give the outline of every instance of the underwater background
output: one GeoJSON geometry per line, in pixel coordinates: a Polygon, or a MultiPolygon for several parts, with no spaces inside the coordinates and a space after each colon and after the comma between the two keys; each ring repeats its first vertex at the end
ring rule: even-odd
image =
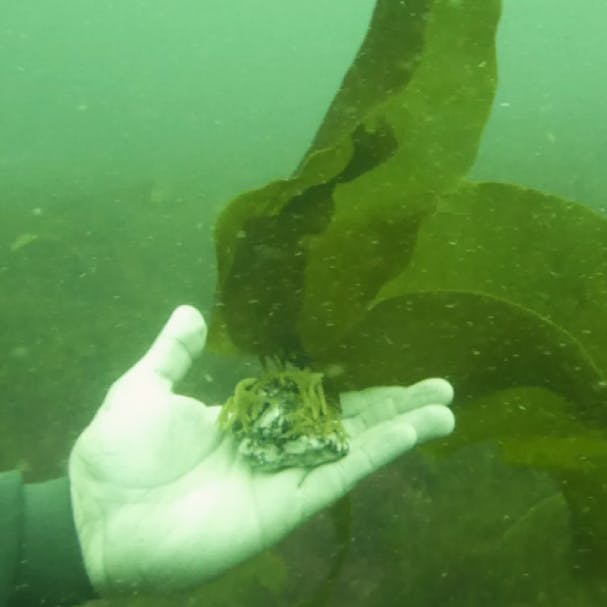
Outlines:
{"type": "MultiPolygon", "coordinates": [[[[71,445],[95,411],[110,383],[141,355],[174,306],[187,301],[210,313],[217,284],[213,229],[218,213],[237,195],[293,173],[308,148],[363,39],[375,4],[369,0],[292,0],[67,1],[47,2],[1,2],[0,43],[0,273],[1,345],[0,469],[20,468],[30,482],[63,474],[71,445]]],[[[549,466],[535,466],[539,456],[504,459],[494,430],[438,451],[410,454],[363,483],[342,508],[322,514],[286,541],[196,593],[175,599],[106,601],[110,604],[271,605],[331,605],[349,601],[356,605],[602,605],[606,599],[605,562],[578,557],[567,498],[549,466]]],[[[505,0],[497,37],[498,89],[470,177],[474,180],[511,182],[583,204],[600,214],[607,212],[607,160],[606,1],[505,0]]],[[[253,357],[229,358],[209,353],[198,363],[182,389],[208,402],[222,402],[238,379],[257,368],[253,357]]],[[[605,470],[604,426],[597,420],[583,481],[605,470]]],[[[607,533],[587,522],[599,555],[607,553],[607,533]]],[[[516,270],[534,276],[546,270],[532,263],[516,270]]],[[[594,256],[571,267],[593,270],[594,256]]],[[[573,242],[569,256],[581,255],[573,242]]],[[[583,501],[580,476],[577,496],[583,501]]]]}

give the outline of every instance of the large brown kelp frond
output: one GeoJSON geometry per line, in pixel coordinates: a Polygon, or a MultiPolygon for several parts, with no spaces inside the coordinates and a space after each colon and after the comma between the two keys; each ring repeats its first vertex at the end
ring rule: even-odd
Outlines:
{"type": "Polygon", "coordinates": [[[217,224],[216,238],[219,269],[218,307],[210,337],[216,346],[227,332],[238,347],[260,355],[294,355],[339,338],[362,314],[383,283],[398,274],[408,262],[421,219],[434,210],[436,193],[453,188],[472,165],[497,84],[494,39],[500,8],[498,1],[456,3],[444,0],[408,3],[382,0],[377,5],[368,35],[319,131],[314,145],[294,177],[241,196],[226,207],[217,224]]]}
{"type": "Polygon", "coordinates": [[[448,447],[496,439],[506,462],[549,471],[561,482],[579,547],[597,563],[607,563],[607,529],[600,514],[607,506],[607,495],[599,478],[607,465],[607,220],[581,205],[514,185],[466,181],[492,103],[496,82],[495,35],[500,13],[499,1],[445,0],[379,1],[363,44],[296,175],[240,197],[227,207],[216,226],[219,267],[218,304],[211,334],[216,347],[228,336],[238,348],[259,356],[275,356],[304,364],[327,374],[334,390],[413,382],[427,376],[442,375],[454,382],[460,407],[458,431],[448,447]]]}

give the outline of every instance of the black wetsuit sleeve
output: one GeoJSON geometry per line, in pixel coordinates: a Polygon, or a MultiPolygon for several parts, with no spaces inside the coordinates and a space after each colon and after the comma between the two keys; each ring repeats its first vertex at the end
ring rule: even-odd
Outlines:
{"type": "Polygon", "coordinates": [[[0,607],[28,607],[73,605],[95,597],[94,593],[86,574],[73,518],[69,486],[69,480],[65,477],[46,482],[23,485],[19,472],[0,473],[0,607]]]}
{"type": "Polygon", "coordinates": [[[7,605],[9,597],[15,586],[17,566],[19,556],[20,534],[22,526],[22,501],[21,478],[17,472],[0,474],[0,607],[7,605]]]}

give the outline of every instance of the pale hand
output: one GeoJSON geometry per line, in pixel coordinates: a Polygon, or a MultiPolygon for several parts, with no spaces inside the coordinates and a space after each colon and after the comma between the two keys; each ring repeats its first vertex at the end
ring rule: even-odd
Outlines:
{"type": "Polygon", "coordinates": [[[429,379],[409,387],[379,387],[341,395],[344,426],[349,437],[350,453],[340,460],[311,469],[291,468],[273,473],[254,472],[238,454],[235,440],[218,429],[216,421],[220,408],[172,392],[174,384],[182,378],[204,346],[207,326],[199,312],[190,306],[177,308],[146,355],[112,386],[94,419],[77,440],[70,457],[69,471],[75,520],[86,567],[94,587],[101,593],[138,591],[157,592],[185,589],[200,584],[278,541],[301,523],[348,492],[360,480],[422,441],[447,435],[454,428],[454,418],[447,406],[452,398],[452,387],[443,379],[429,379]]]}

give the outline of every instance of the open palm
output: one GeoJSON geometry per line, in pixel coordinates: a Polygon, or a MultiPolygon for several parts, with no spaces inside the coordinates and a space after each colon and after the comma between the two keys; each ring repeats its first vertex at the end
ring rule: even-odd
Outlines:
{"type": "Polygon", "coordinates": [[[210,407],[194,399],[173,393],[174,383],[181,379],[204,346],[207,328],[198,310],[184,305],[176,310],[146,355],[112,386],[94,419],[77,440],[69,460],[74,514],[88,574],[99,592],[132,590],[163,591],[192,587],[222,572],[277,541],[315,513],[342,497],[361,479],[420,442],[450,433],[455,421],[447,406],[452,398],[451,386],[442,379],[428,379],[409,387],[379,387],[341,395],[344,427],[349,437],[350,451],[343,459],[313,468],[290,468],[275,472],[257,472],[239,454],[234,437],[217,429],[218,407],[210,407]]]}

